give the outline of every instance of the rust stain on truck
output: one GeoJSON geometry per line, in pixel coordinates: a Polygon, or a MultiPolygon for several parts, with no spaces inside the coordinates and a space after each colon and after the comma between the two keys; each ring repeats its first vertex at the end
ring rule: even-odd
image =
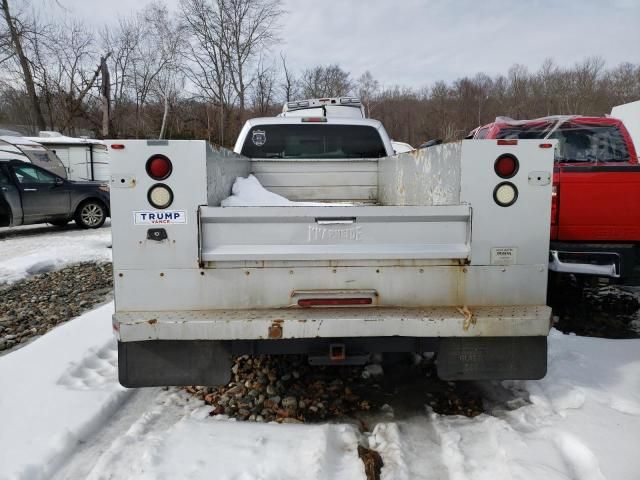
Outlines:
{"type": "Polygon", "coordinates": [[[280,319],[276,319],[271,324],[268,329],[268,339],[281,339],[283,335],[283,326],[284,320],[280,319]]]}

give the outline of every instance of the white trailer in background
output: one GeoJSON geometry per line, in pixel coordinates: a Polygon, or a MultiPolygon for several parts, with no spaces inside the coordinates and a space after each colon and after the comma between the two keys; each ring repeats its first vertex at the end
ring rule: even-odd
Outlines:
{"type": "Polygon", "coordinates": [[[40,144],[24,137],[16,136],[6,136],[0,136],[0,159],[15,160],[20,160],[32,163],[41,167],[63,178],[68,178],[67,172],[64,165],[54,152],[46,148],[40,144]]]}
{"type": "Polygon", "coordinates": [[[66,169],[69,180],[89,180],[106,181],[110,180],[109,153],[105,143],[100,140],[84,138],[77,138],[64,136],[57,132],[41,131],[39,137],[27,137],[33,141],[38,142],[54,152],[60,158],[66,169]]]}
{"type": "Polygon", "coordinates": [[[546,353],[551,311],[546,305],[553,154],[553,140],[465,141],[393,156],[387,134],[378,121],[352,119],[344,123],[330,116],[317,123],[291,118],[251,120],[241,134],[234,153],[200,141],[110,140],[112,164],[111,193],[115,306],[113,325],[119,344],[119,379],[124,386],[179,385],[215,385],[229,381],[232,354],[307,354],[311,363],[347,364],[365,361],[372,352],[438,352],[437,373],[444,379],[504,379],[541,378],[546,373],[546,353]],[[312,204],[291,202],[281,206],[224,206],[236,179],[253,173],[271,191],[312,204]]]}
{"type": "Polygon", "coordinates": [[[640,100],[613,107],[611,114],[612,117],[622,120],[632,139],[634,145],[637,151],[640,149],[640,100]]]}

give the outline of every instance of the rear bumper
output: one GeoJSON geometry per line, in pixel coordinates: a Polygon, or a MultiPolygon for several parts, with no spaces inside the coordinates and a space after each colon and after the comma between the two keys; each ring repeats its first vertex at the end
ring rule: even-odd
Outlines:
{"type": "Polygon", "coordinates": [[[285,339],[353,337],[510,337],[547,336],[550,326],[551,308],[543,305],[531,306],[477,307],[462,308],[448,307],[420,308],[336,308],[182,311],[148,312],[116,312],[113,317],[114,329],[119,341],[126,342],[157,340],[272,340],[285,339]]]}
{"type": "Polygon", "coordinates": [[[554,272],[587,275],[617,279],[623,277],[627,277],[632,274],[636,260],[635,246],[631,244],[626,244],[551,242],[549,260],[549,270],[554,272]]]}

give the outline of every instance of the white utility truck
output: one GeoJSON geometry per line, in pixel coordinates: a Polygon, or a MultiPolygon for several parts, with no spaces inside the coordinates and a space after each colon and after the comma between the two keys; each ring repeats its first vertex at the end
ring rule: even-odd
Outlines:
{"type": "Polygon", "coordinates": [[[437,352],[438,375],[445,379],[531,379],[544,377],[551,312],[546,303],[553,150],[535,140],[461,141],[394,156],[387,134],[378,120],[321,117],[251,119],[242,130],[234,152],[200,141],[108,140],[112,162],[111,197],[115,299],[113,325],[118,341],[120,383],[130,387],[165,385],[214,385],[228,382],[233,354],[306,354],[311,363],[344,365],[366,362],[373,352],[437,352]],[[264,187],[291,200],[276,207],[260,201],[224,208],[237,178],[254,174],[264,187]]]}

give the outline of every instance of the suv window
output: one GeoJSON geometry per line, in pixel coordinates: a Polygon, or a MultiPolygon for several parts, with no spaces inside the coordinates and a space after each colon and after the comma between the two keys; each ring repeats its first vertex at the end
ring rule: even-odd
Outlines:
{"type": "Polygon", "coordinates": [[[54,184],[56,177],[42,170],[36,168],[32,166],[18,166],[14,168],[14,172],[18,180],[21,184],[32,183],[50,184],[54,184]]]}
{"type": "Polygon", "coordinates": [[[475,136],[475,139],[486,139],[490,127],[486,126],[488,127],[484,127],[478,130],[475,136]]]}
{"type": "Polygon", "coordinates": [[[0,185],[11,185],[11,183],[8,177],[1,167],[0,168],[0,185]]]}
{"type": "Polygon", "coordinates": [[[387,155],[384,144],[378,131],[374,127],[357,125],[295,124],[284,124],[282,125],[262,125],[253,127],[248,133],[241,151],[242,155],[251,158],[324,159],[379,158],[387,155]]]}

